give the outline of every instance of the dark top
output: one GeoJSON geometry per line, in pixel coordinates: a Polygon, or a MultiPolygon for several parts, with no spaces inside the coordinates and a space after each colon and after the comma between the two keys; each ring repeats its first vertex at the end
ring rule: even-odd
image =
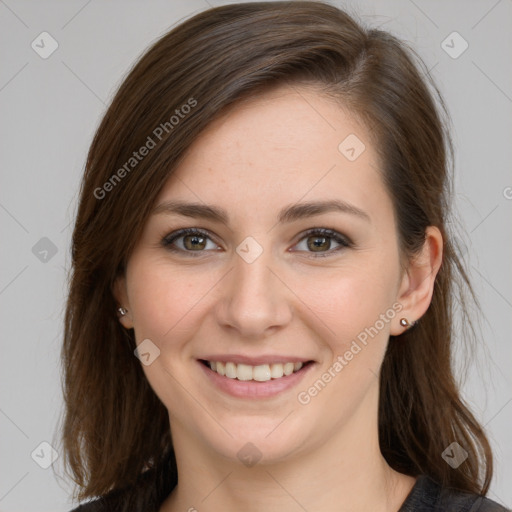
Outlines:
{"type": "MultiPolygon", "coordinates": [[[[400,508],[397,512],[511,512],[505,508],[489,498],[449,488],[443,488],[428,476],[420,475],[411,491],[400,508]]],[[[103,497],[79,506],[70,512],[117,512],[121,509],[117,506],[122,495],[117,494],[115,500],[103,497]]],[[[143,504],[139,507],[132,508],[130,512],[158,512],[159,505],[157,508],[143,504]]]]}

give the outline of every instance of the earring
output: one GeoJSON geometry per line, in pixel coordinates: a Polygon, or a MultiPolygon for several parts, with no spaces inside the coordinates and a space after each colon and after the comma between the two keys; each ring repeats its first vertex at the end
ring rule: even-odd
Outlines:
{"type": "Polygon", "coordinates": [[[408,326],[409,328],[412,324],[411,322],[410,324],[406,318],[401,318],[400,321],[400,325],[407,328],[408,326]]]}
{"type": "Polygon", "coordinates": [[[127,309],[123,308],[124,307],[119,307],[117,310],[120,316],[125,316],[127,313],[128,312],[127,309]]]}

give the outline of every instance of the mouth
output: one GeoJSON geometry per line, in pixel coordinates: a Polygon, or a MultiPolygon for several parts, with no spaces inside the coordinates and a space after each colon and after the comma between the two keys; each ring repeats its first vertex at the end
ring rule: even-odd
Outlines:
{"type": "Polygon", "coordinates": [[[218,390],[231,396],[239,398],[263,399],[273,397],[296,386],[304,377],[308,373],[315,367],[316,363],[312,360],[279,362],[251,365],[244,362],[206,360],[200,359],[197,361],[211,384],[218,390]]]}
{"type": "Polygon", "coordinates": [[[279,379],[290,375],[299,371],[304,367],[312,363],[312,361],[302,362],[293,362],[253,365],[237,363],[229,361],[227,362],[200,360],[201,363],[206,366],[219,375],[231,379],[236,379],[240,381],[246,381],[267,382],[274,379],[279,379]]]}

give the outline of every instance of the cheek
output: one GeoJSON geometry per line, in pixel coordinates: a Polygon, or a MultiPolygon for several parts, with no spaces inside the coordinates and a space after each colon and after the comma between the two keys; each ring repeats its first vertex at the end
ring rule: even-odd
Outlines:
{"type": "Polygon", "coordinates": [[[137,340],[145,338],[154,339],[157,344],[167,344],[170,339],[178,339],[177,334],[190,330],[199,309],[201,299],[207,290],[213,286],[208,278],[199,280],[191,272],[177,271],[158,259],[151,261],[147,260],[143,262],[134,259],[128,279],[129,285],[128,293],[130,305],[132,306],[135,331],[137,340]]]}
{"type": "Polygon", "coordinates": [[[317,272],[313,275],[305,276],[297,280],[298,294],[308,306],[318,317],[317,323],[322,323],[331,345],[336,352],[345,351],[352,340],[362,333],[360,338],[364,339],[364,332],[377,324],[378,329],[386,334],[390,327],[389,317],[393,318],[395,312],[392,307],[394,296],[394,280],[393,273],[386,270],[382,265],[362,261],[357,265],[352,265],[337,269],[333,272],[317,272]],[[388,313],[383,325],[380,319],[388,313]]]}
{"type": "Polygon", "coordinates": [[[339,422],[351,417],[375,384],[386,349],[392,320],[398,314],[393,307],[393,273],[366,260],[366,264],[338,270],[335,275],[315,279],[315,288],[309,279],[303,280],[301,294],[310,291],[307,305],[317,316],[316,325],[322,328],[322,339],[326,355],[323,359],[320,372],[304,383],[297,396],[298,403],[308,411],[322,411],[323,420],[339,429],[339,422]]]}
{"type": "Polygon", "coordinates": [[[151,340],[160,352],[151,363],[142,367],[148,381],[155,393],[170,411],[178,411],[187,398],[183,393],[182,383],[187,381],[185,370],[190,348],[188,342],[200,324],[201,305],[206,303],[200,300],[213,285],[205,275],[203,280],[193,277],[193,273],[170,268],[169,264],[158,258],[138,257],[134,255],[127,270],[128,296],[133,315],[135,336],[138,344],[147,339],[151,340]]]}

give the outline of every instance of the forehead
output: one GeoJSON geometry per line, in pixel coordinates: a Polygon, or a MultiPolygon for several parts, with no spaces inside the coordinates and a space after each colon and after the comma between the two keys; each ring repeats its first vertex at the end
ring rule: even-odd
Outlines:
{"type": "Polygon", "coordinates": [[[249,100],[237,103],[207,127],[190,147],[184,159],[168,180],[158,199],[176,198],[235,206],[250,210],[250,206],[263,204],[270,209],[278,210],[283,204],[306,200],[340,198],[367,207],[379,200],[390,203],[381,178],[377,154],[370,140],[368,131],[346,108],[310,88],[283,86],[249,100]]]}

